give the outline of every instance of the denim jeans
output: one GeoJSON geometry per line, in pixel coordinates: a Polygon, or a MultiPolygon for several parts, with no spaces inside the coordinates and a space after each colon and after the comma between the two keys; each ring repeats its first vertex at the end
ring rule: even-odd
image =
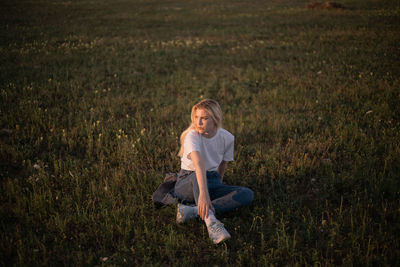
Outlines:
{"type": "MultiPolygon", "coordinates": [[[[250,205],[253,200],[254,195],[253,191],[245,187],[227,185],[222,182],[221,177],[217,171],[206,172],[209,195],[213,206],[216,212],[227,212],[245,206],[250,205]]],[[[178,178],[174,190],[175,196],[182,202],[186,204],[197,204],[199,195],[199,189],[195,173],[194,171],[181,170],[178,174],[178,178]]]]}

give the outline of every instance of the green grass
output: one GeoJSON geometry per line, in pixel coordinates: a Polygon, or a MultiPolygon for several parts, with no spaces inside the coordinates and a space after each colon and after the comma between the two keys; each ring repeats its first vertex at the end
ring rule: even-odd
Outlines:
{"type": "Polygon", "coordinates": [[[400,1],[343,0],[346,10],[310,10],[305,8],[308,1],[273,0],[267,1],[232,0],[66,1],[7,1],[0,3],[0,133],[1,199],[0,214],[0,265],[19,265],[184,265],[300,265],[398,265],[400,257],[400,179],[400,22],[400,1]],[[175,223],[175,207],[155,208],[150,197],[166,173],[179,170],[178,145],[179,134],[188,126],[191,106],[202,98],[213,98],[219,101],[224,112],[224,127],[235,135],[235,161],[228,166],[225,182],[250,187],[255,193],[254,204],[248,208],[219,216],[233,237],[226,243],[216,246],[209,241],[205,225],[198,220],[181,226],[175,223]]]}

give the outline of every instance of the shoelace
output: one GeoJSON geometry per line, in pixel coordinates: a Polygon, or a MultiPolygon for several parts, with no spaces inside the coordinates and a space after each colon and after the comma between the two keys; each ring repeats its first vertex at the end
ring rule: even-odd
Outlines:
{"type": "Polygon", "coordinates": [[[214,223],[212,226],[213,230],[218,233],[221,233],[219,232],[224,231],[224,224],[220,223],[214,223]]]}

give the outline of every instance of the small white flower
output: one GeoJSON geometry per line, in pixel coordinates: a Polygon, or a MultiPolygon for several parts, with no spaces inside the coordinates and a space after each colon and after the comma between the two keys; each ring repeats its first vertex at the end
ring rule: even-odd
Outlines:
{"type": "Polygon", "coordinates": [[[100,259],[104,262],[106,262],[108,259],[108,257],[103,257],[100,259]]]}
{"type": "Polygon", "coordinates": [[[324,158],[323,161],[324,162],[329,164],[329,162],[330,164],[332,160],[329,158],[324,158]]]}
{"type": "Polygon", "coordinates": [[[41,169],[40,165],[38,164],[34,164],[33,167],[34,169],[39,170],[41,169]]]}

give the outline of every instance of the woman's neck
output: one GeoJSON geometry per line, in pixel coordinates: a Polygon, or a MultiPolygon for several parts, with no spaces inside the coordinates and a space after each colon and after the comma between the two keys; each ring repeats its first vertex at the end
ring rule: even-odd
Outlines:
{"type": "Polygon", "coordinates": [[[207,138],[211,138],[215,136],[218,130],[218,128],[216,128],[212,131],[208,132],[205,132],[201,135],[207,138]]]}

